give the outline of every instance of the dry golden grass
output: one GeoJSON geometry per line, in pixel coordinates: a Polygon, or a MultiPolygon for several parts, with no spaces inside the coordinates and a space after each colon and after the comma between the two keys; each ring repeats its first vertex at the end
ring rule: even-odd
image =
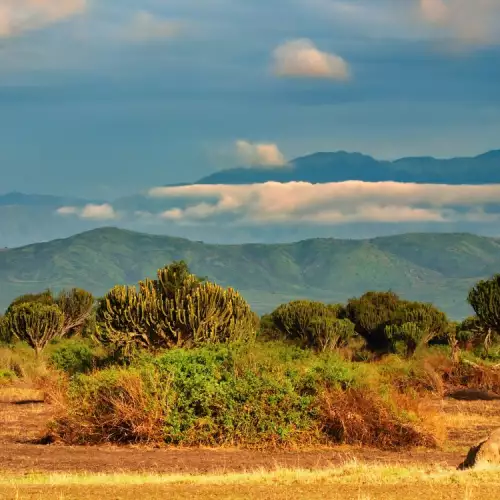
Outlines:
{"type": "Polygon", "coordinates": [[[111,474],[36,474],[21,476],[3,476],[0,480],[0,498],[35,499],[82,499],[91,498],[127,500],[139,497],[143,499],[169,498],[198,500],[215,498],[230,499],[271,499],[280,500],[296,498],[307,499],[394,499],[403,500],[418,499],[497,500],[500,489],[500,469],[460,472],[454,470],[429,467],[378,466],[351,462],[341,467],[319,470],[278,469],[271,471],[256,471],[245,473],[198,475],[111,474]]]}

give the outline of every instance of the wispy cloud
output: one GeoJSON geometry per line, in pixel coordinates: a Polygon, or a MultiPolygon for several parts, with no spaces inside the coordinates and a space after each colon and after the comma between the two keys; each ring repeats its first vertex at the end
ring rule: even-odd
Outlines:
{"type": "Polygon", "coordinates": [[[439,185],[390,182],[373,183],[360,181],[350,181],[341,183],[313,184],[302,182],[281,183],[273,182],[249,185],[197,185],[153,188],[149,193],[151,197],[181,198],[188,201],[187,206],[173,208],[161,214],[161,218],[179,221],[189,221],[204,220],[215,217],[224,217],[243,222],[266,223],[307,222],[336,224],[360,221],[383,222],[442,222],[456,220],[491,220],[491,217],[500,218],[500,214],[487,213],[484,209],[485,205],[497,203],[500,198],[500,185],[470,186],[439,185]]]}
{"type": "Polygon", "coordinates": [[[497,25],[500,21],[500,0],[419,0],[421,14],[424,20],[435,25],[441,30],[447,30],[462,41],[470,43],[496,43],[500,42],[500,30],[497,25]]]}
{"type": "Polygon", "coordinates": [[[252,143],[245,140],[238,140],[235,145],[236,147],[236,152],[239,160],[250,166],[272,167],[279,167],[285,165],[286,163],[285,157],[276,144],[272,143],[252,143]]]}
{"type": "Polygon", "coordinates": [[[282,77],[294,77],[325,78],[344,81],[350,79],[350,71],[348,63],[341,57],[335,54],[324,52],[318,49],[311,40],[307,39],[289,40],[276,48],[273,53],[273,68],[276,75],[282,77]]]}
{"type": "Polygon", "coordinates": [[[147,11],[139,11],[134,16],[131,22],[123,28],[123,35],[127,40],[132,41],[141,42],[166,39],[175,37],[179,35],[181,31],[181,26],[177,21],[155,15],[147,11]]]}
{"type": "Polygon", "coordinates": [[[0,5],[0,38],[5,38],[17,36],[26,32],[42,28],[46,26],[63,20],[84,12],[87,7],[87,0],[1,0],[0,5]]]}
{"type": "Polygon", "coordinates": [[[110,204],[104,203],[106,204],[88,204],[83,207],[67,206],[58,208],[56,212],[62,216],[76,215],[82,219],[99,220],[111,220],[116,219],[118,215],[110,204]]]}

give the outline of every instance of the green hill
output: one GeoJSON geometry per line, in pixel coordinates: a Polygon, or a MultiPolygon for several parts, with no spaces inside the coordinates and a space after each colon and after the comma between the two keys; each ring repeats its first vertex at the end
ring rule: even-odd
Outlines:
{"type": "Polygon", "coordinates": [[[468,290],[477,280],[500,272],[500,240],[467,234],[412,234],[363,240],[314,239],[288,244],[211,245],[172,237],[150,235],[112,228],[103,228],[82,233],[72,237],[8,250],[0,251],[0,308],[4,309],[13,298],[21,294],[51,288],[79,286],[100,295],[116,284],[132,284],[147,276],[153,276],[156,269],[174,260],[185,259],[195,273],[203,275],[225,286],[233,286],[242,292],[259,313],[269,311],[281,302],[297,298],[310,298],[333,302],[341,301],[369,290],[393,290],[410,299],[432,301],[456,319],[467,315],[469,310],[465,300],[468,290]]]}

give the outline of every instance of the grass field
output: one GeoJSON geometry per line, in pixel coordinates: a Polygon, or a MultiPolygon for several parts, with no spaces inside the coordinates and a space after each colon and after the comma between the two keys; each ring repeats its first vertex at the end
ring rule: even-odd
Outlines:
{"type": "Polygon", "coordinates": [[[192,475],[116,474],[37,474],[20,476],[6,475],[0,479],[0,498],[47,499],[73,499],[88,498],[131,499],[139,497],[145,499],[167,498],[186,499],[287,499],[296,498],[319,499],[364,499],[379,498],[405,500],[424,498],[441,499],[466,499],[497,500],[500,489],[500,469],[466,472],[458,472],[449,468],[369,465],[352,462],[340,467],[318,470],[279,469],[272,471],[255,471],[247,473],[192,475]]]}

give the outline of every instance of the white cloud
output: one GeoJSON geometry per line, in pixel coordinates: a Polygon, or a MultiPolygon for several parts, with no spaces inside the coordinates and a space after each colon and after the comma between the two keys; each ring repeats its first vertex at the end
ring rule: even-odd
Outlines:
{"type": "Polygon", "coordinates": [[[346,61],[338,55],[320,51],[311,40],[307,39],[290,40],[277,47],[273,52],[274,64],[274,71],[276,75],[284,77],[295,77],[326,78],[344,81],[350,79],[350,70],[346,61]]]}
{"type": "Polygon", "coordinates": [[[277,167],[285,165],[286,161],[284,156],[281,152],[276,144],[272,143],[253,143],[243,140],[238,140],[236,143],[236,150],[239,160],[245,162],[245,164],[252,166],[277,167]]]}
{"type": "Polygon", "coordinates": [[[141,11],[136,13],[130,25],[126,26],[124,32],[124,37],[132,41],[145,41],[158,40],[175,37],[180,33],[180,25],[175,21],[155,16],[149,12],[145,11],[141,11]]]}
{"type": "Polygon", "coordinates": [[[441,30],[448,30],[451,35],[458,37],[461,41],[471,43],[493,43],[500,42],[500,30],[497,25],[500,21],[500,0],[419,0],[421,14],[424,20],[435,25],[441,30]]]}
{"type": "Polygon", "coordinates": [[[389,182],[374,183],[359,181],[350,181],[338,183],[314,184],[303,182],[280,183],[274,182],[249,185],[197,185],[153,188],[149,193],[152,197],[182,198],[194,201],[185,208],[176,207],[161,214],[161,218],[178,221],[198,221],[216,217],[229,217],[241,222],[266,223],[304,222],[336,224],[359,221],[384,222],[410,222],[425,221],[442,222],[454,220],[497,220],[500,215],[485,213],[483,207],[487,204],[498,203],[500,199],[500,185],[459,186],[389,182]]]}
{"type": "Polygon", "coordinates": [[[81,208],[72,206],[59,207],[56,211],[60,215],[66,216],[69,215],[76,215],[82,219],[103,220],[109,220],[116,219],[118,215],[110,204],[104,203],[106,204],[88,204],[81,208]]]}
{"type": "Polygon", "coordinates": [[[73,215],[78,213],[78,208],[73,206],[65,206],[57,209],[56,212],[61,215],[73,215]]]}
{"type": "Polygon", "coordinates": [[[87,7],[87,0],[0,0],[0,38],[6,38],[16,36],[28,31],[39,29],[51,24],[58,22],[84,12],[87,7]]]}

